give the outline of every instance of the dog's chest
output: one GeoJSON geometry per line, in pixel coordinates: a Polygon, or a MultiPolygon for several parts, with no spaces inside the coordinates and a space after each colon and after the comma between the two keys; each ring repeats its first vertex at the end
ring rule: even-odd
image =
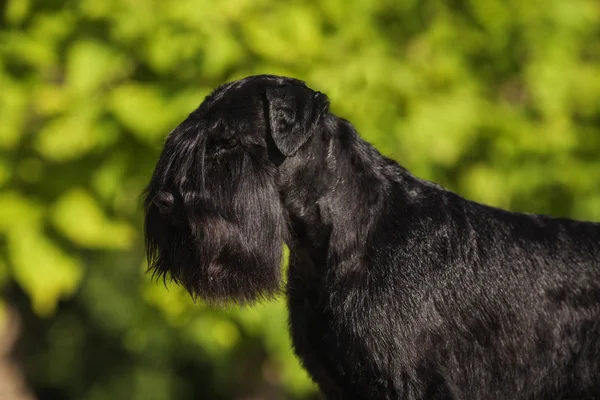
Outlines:
{"type": "MultiPolygon", "coordinates": [[[[351,305],[345,310],[332,303],[331,294],[332,288],[327,285],[323,276],[318,274],[307,274],[306,271],[315,271],[315,265],[308,267],[303,265],[299,274],[294,273],[295,267],[292,263],[288,277],[288,301],[290,328],[294,349],[305,367],[321,387],[327,386],[332,393],[327,398],[347,398],[349,387],[356,398],[370,398],[389,399],[396,398],[394,369],[382,368],[390,365],[390,358],[394,358],[399,348],[396,343],[389,343],[389,331],[382,332],[379,328],[383,326],[385,330],[389,330],[393,324],[387,322],[382,325],[381,321],[394,313],[369,303],[351,305]],[[343,395],[338,397],[340,387],[343,387],[343,395]],[[372,380],[376,376],[376,382],[372,380]]],[[[340,297],[352,304],[352,293],[344,288],[338,293],[340,297]]],[[[396,341],[401,341],[400,332],[394,332],[396,341]]]]}

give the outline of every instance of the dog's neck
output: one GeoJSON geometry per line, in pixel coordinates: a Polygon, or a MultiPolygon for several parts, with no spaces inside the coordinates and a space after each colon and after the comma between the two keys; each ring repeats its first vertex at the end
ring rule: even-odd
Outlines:
{"type": "Polygon", "coordinates": [[[293,254],[304,259],[302,263],[310,262],[316,269],[321,270],[328,265],[342,266],[346,260],[351,260],[364,254],[370,231],[380,216],[384,201],[391,184],[390,176],[398,177],[398,172],[390,170],[398,165],[380,155],[375,148],[363,140],[349,122],[329,114],[309,141],[296,155],[285,160],[280,167],[280,193],[289,217],[291,234],[288,244],[293,254]]]}

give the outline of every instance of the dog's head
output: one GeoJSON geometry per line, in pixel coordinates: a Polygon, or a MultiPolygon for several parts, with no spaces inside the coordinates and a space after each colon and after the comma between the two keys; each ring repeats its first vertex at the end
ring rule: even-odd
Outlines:
{"type": "Polygon", "coordinates": [[[147,255],[150,269],[158,276],[169,277],[181,284],[194,296],[217,302],[229,300],[247,302],[275,292],[279,286],[283,244],[287,231],[287,224],[277,186],[277,167],[285,157],[291,157],[307,142],[328,109],[327,97],[308,88],[303,82],[290,78],[262,75],[250,77],[221,86],[205,99],[198,109],[169,134],[145,195],[145,230],[147,255]]]}

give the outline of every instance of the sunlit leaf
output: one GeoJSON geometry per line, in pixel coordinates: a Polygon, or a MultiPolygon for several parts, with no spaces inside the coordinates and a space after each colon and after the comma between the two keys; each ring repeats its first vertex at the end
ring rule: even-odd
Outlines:
{"type": "Polygon", "coordinates": [[[0,90],[3,94],[0,97],[0,149],[7,149],[12,148],[17,145],[23,134],[26,121],[26,115],[27,97],[24,88],[0,75],[0,90]]]}
{"type": "Polygon", "coordinates": [[[210,36],[204,46],[205,55],[204,58],[203,69],[208,76],[216,76],[224,70],[228,69],[240,62],[244,54],[244,47],[237,41],[235,37],[230,34],[217,34],[210,36]]]}
{"type": "Polygon", "coordinates": [[[4,14],[6,21],[12,24],[17,24],[23,21],[29,11],[31,4],[30,0],[10,0],[6,6],[4,14]]]}
{"type": "Polygon", "coordinates": [[[48,84],[44,85],[40,85],[37,89],[35,96],[33,100],[36,111],[42,115],[47,116],[53,116],[65,111],[73,104],[72,98],[62,85],[52,84],[48,84]]]}
{"type": "Polygon", "coordinates": [[[296,7],[291,7],[284,9],[280,9],[276,12],[265,14],[262,19],[249,20],[244,24],[245,32],[248,37],[248,43],[254,51],[269,60],[289,62],[299,61],[301,57],[315,57],[323,49],[318,24],[318,16],[310,13],[306,8],[296,7]]]}
{"type": "Polygon", "coordinates": [[[167,106],[159,91],[154,87],[135,84],[128,84],[119,87],[113,92],[110,106],[112,111],[127,128],[137,136],[145,140],[150,140],[165,136],[175,126],[172,126],[172,119],[169,114],[167,106]]]}
{"type": "Polygon", "coordinates": [[[416,104],[408,119],[405,131],[411,133],[406,136],[406,141],[411,147],[412,151],[443,165],[451,165],[457,161],[463,150],[473,138],[476,131],[476,126],[479,115],[476,98],[473,93],[467,90],[461,90],[451,94],[422,101],[416,104]],[[442,129],[444,134],[439,134],[442,129]]]}
{"type": "Polygon", "coordinates": [[[64,116],[58,117],[47,124],[38,134],[36,145],[38,152],[49,159],[59,161],[65,161],[76,158],[92,150],[97,143],[97,137],[96,137],[93,124],[96,112],[93,108],[85,107],[86,108],[76,110],[64,116]]]}
{"type": "Polygon", "coordinates": [[[20,228],[22,226],[28,226],[41,224],[44,213],[43,207],[38,203],[29,199],[22,194],[12,191],[0,192],[0,233],[5,233],[11,230],[20,228]]]}
{"type": "Polygon", "coordinates": [[[92,185],[96,192],[105,200],[113,199],[117,194],[125,174],[126,164],[126,160],[123,153],[116,153],[107,158],[107,159],[94,173],[92,179],[92,185]]]}
{"type": "Polygon", "coordinates": [[[110,122],[99,120],[99,109],[92,104],[82,104],[73,108],[65,115],[54,118],[39,131],[34,145],[39,154],[52,161],[64,162],[79,158],[94,150],[98,150],[110,144],[116,140],[119,133],[110,122]]]}
{"type": "Polygon", "coordinates": [[[83,247],[109,249],[126,249],[130,247],[135,236],[132,228],[126,222],[109,219],[96,201],[88,192],[81,189],[75,189],[64,194],[52,208],[52,221],[58,230],[74,243],[83,247]]]}
{"type": "MultiPolygon", "coordinates": [[[[175,325],[178,325],[187,320],[184,315],[193,303],[190,295],[180,286],[168,281],[164,286],[162,281],[148,280],[144,287],[143,292],[144,299],[150,304],[156,307],[165,316],[166,320],[175,325]]],[[[200,303],[198,303],[197,308],[201,308],[200,303]]]]}
{"type": "Polygon", "coordinates": [[[23,225],[16,229],[12,229],[8,235],[8,246],[10,258],[13,268],[15,279],[27,293],[31,299],[33,311],[42,316],[47,316],[54,312],[59,299],[72,295],[76,289],[82,277],[82,270],[78,261],[72,256],[62,250],[40,232],[39,227],[34,225],[30,226],[23,225]]]}
{"type": "Polygon", "coordinates": [[[96,41],[82,40],[72,45],[67,63],[66,82],[69,90],[78,95],[89,95],[92,91],[100,88],[115,80],[127,76],[130,70],[130,66],[127,59],[113,49],[96,41]]]}

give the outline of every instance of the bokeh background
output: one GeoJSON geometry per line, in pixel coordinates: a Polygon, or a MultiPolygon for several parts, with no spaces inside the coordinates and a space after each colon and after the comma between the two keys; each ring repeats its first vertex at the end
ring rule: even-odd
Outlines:
{"type": "Polygon", "coordinates": [[[282,300],[243,309],[214,310],[193,301],[177,287],[154,282],[145,274],[140,194],[148,180],[166,135],[218,84],[251,74],[270,73],[297,77],[330,96],[334,112],[352,121],[365,138],[419,176],[440,183],[468,198],[513,210],[600,221],[600,3],[596,0],[114,0],[0,0],[0,286],[2,291],[0,313],[0,397],[7,400],[26,399],[104,400],[109,399],[316,399],[316,390],[291,353],[282,300]]]}

